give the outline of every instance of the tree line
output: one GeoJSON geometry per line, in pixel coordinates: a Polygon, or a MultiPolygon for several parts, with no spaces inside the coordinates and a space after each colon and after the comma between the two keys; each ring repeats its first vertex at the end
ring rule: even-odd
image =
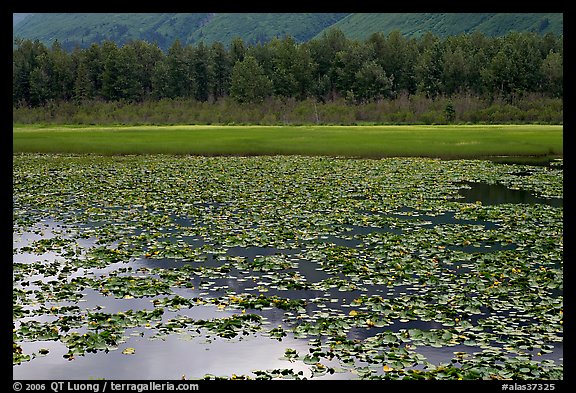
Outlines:
{"type": "Polygon", "coordinates": [[[509,103],[531,94],[549,98],[563,98],[563,36],[550,33],[543,36],[527,32],[513,32],[501,37],[490,37],[478,32],[440,38],[429,32],[418,38],[406,38],[398,30],[388,34],[374,33],[364,41],[347,39],[340,30],[334,29],[311,41],[298,43],[291,37],[275,38],[268,42],[250,45],[237,36],[226,48],[222,43],[183,45],[177,39],[165,53],[155,44],[140,39],[119,46],[111,40],[66,52],[57,40],[49,47],[38,41],[16,39],[13,51],[13,104],[14,108],[43,106],[55,102],[120,102],[137,103],[167,99],[189,99],[199,102],[213,103],[228,97],[238,103],[257,104],[271,97],[291,100],[324,103],[342,100],[356,105],[417,95],[433,100],[437,97],[470,96],[502,100],[509,103]]]}

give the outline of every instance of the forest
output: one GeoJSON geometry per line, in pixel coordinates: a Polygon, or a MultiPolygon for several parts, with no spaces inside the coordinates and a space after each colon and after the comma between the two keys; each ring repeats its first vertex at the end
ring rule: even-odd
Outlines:
{"type": "MultiPolygon", "coordinates": [[[[155,44],[138,39],[119,46],[112,40],[67,52],[57,40],[49,47],[37,41],[17,39],[13,52],[13,111],[16,122],[48,121],[55,116],[65,122],[95,107],[109,113],[111,108],[124,108],[124,122],[134,122],[144,108],[148,108],[148,116],[160,107],[169,111],[184,104],[195,114],[204,113],[202,118],[178,115],[159,117],[155,122],[259,122],[275,124],[293,117],[295,122],[347,122],[362,121],[385,122],[445,122],[512,121],[561,122],[563,90],[563,36],[552,33],[543,35],[527,32],[513,32],[496,38],[477,32],[441,38],[429,32],[418,38],[407,38],[398,31],[371,34],[366,40],[349,39],[339,29],[333,29],[314,39],[298,44],[293,37],[275,38],[266,43],[248,44],[238,37],[227,46],[221,43],[184,45],[177,39],[165,53],[155,44]],[[253,112],[254,116],[221,116],[222,110],[253,112]],[[331,111],[342,112],[342,116],[330,116],[331,111]],[[494,111],[505,114],[494,119],[494,111]],[[298,116],[298,110],[306,112],[305,116],[298,116]]],[[[104,122],[112,119],[95,119],[104,122]]]]}

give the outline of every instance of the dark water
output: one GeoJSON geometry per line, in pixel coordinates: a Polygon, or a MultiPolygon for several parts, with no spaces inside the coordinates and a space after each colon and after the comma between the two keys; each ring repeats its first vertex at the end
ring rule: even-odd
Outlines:
{"type": "Polygon", "coordinates": [[[563,198],[543,198],[535,196],[529,191],[525,190],[518,190],[512,189],[500,184],[491,184],[470,182],[466,184],[472,188],[463,188],[458,192],[464,197],[463,202],[472,203],[479,201],[484,205],[511,204],[543,204],[555,207],[563,207],[563,198]]]}

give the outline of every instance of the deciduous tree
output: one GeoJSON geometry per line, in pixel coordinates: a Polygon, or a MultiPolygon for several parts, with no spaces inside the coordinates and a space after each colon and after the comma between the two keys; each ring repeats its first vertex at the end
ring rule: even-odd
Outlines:
{"type": "Polygon", "coordinates": [[[262,102],[266,96],[272,95],[272,81],[266,76],[262,67],[253,56],[247,55],[242,61],[238,61],[234,66],[232,71],[231,90],[231,96],[237,101],[243,103],[249,103],[262,102]]]}

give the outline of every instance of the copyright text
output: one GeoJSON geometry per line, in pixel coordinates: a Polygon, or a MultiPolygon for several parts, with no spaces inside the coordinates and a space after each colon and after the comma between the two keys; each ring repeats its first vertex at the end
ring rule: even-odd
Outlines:
{"type": "Polygon", "coordinates": [[[25,382],[15,381],[13,384],[13,391],[18,392],[22,391],[29,392],[34,392],[51,391],[55,393],[66,392],[92,392],[96,393],[113,392],[135,392],[139,393],[151,391],[199,391],[199,385],[195,383],[189,383],[185,381],[172,382],[168,381],[158,382],[153,381],[143,382],[121,382],[105,381],[83,382],[62,381],[44,382],[25,382]]]}

